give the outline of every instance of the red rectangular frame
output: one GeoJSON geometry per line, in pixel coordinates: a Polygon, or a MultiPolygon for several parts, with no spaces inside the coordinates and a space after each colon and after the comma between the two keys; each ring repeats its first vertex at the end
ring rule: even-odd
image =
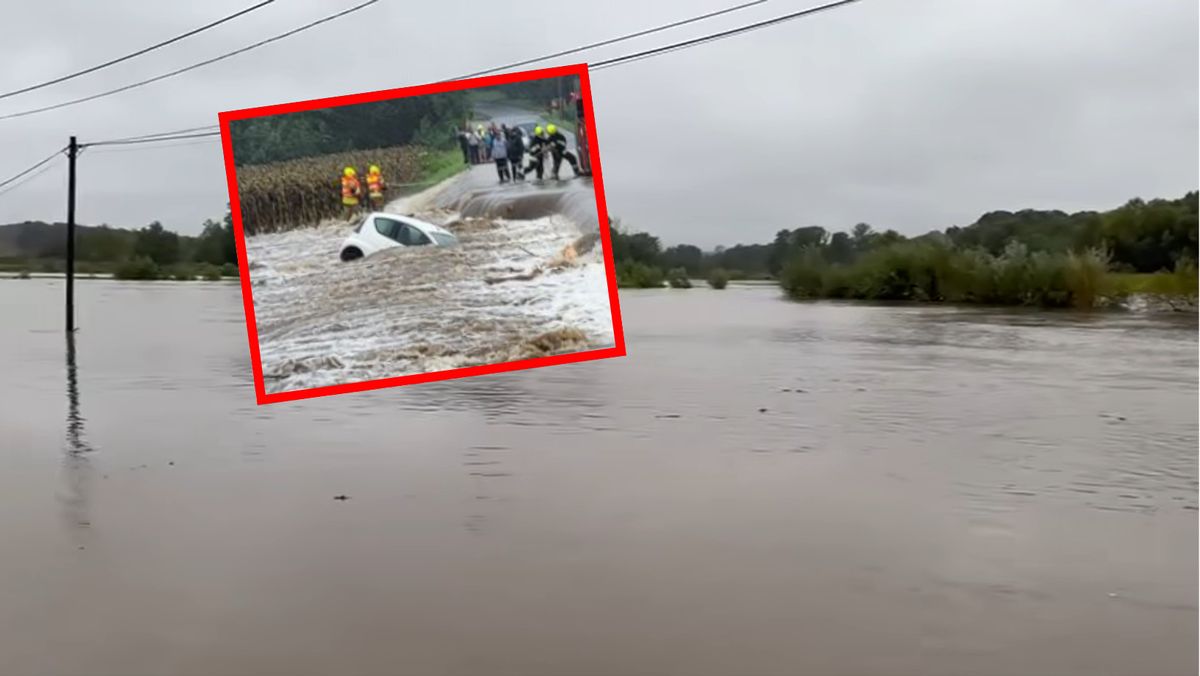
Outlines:
{"type": "Polygon", "coordinates": [[[232,218],[257,404],[261,405],[344,393],[359,392],[398,386],[520,370],[562,364],[625,356],[626,350],[621,319],[603,183],[587,64],[557,67],[309,100],[222,112],[218,114],[228,185],[232,218]],[[474,366],[268,394],[265,389],[249,274],[248,263],[229,125],[230,121],[332,107],[483,87],[570,75],[578,75],[587,121],[586,132],[608,288],[615,343],[613,347],[492,364],[474,366]]]}

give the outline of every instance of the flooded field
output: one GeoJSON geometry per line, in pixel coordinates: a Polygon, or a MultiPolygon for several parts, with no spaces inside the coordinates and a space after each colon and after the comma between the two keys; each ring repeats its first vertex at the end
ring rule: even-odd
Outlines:
{"type": "Polygon", "coordinates": [[[0,653],[5,674],[160,676],[166,674],[824,675],[1170,675],[1195,673],[1197,648],[1197,339],[1195,318],[785,303],[771,287],[623,293],[629,357],[262,407],[255,406],[238,288],[234,285],[79,282],[80,330],[72,354],[61,336],[61,281],[2,281],[0,463],[0,653]]]}
{"type": "Polygon", "coordinates": [[[595,241],[595,201],[589,185],[569,182],[497,187],[491,167],[482,166],[432,192],[398,200],[387,209],[445,226],[459,237],[462,245],[450,248],[420,247],[388,251],[350,264],[338,260],[340,245],[353,228],[342,222],[247,238],[247,247],[262,362],[268,392],[286,391],[613,346],[614,336],[602,249],[595,241]],[[562,260],[563,249],[574,244],[580,255],[562,260]]]}

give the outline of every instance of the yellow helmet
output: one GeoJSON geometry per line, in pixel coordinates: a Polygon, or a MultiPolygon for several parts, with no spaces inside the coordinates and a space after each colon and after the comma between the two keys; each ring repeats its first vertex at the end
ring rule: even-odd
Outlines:
{"type": "Polygon", "coordinates": [[[533,132],[535,136],[539,136],[543,134],[544,129],[540,126],[536,126],[533,132]]]}
{"type": "Polygon", "coordinates": [[[380,169],[377,165],[372,165],[371,167],[370,165],[369,173],[376,174],[380,173],[380,169]]]}
{"type": "Polygon", "coordinates": [[[355,169],[351,167],[346,167],[344,170],[344,175],[348,177],[352,177],[356,175],[355,169]]]}
{"type": "Polygon", "coordinates": [[[547,133],[551,135],[555,134],[557,130],[557,126],[553,124],[549,124],[546,129],[547,133]]]}

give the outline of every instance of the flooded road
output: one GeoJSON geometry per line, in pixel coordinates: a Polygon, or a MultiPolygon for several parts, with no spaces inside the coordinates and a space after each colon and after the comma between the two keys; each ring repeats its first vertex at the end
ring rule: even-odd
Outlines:
{"type": "Polygon", "coordinates": [[[81,281],[73,369],[61,330],[61,281],[3,281],[0,479],[0,652],[4,674],[505,674],[1170,675],[1196,673],[1197,344],[1195,319],[786,303],[770,287],[622,293],[629,357],[256,408],[236,285],[81,281]]]}
{"type": "Polygon", "coordinates": [[[396,248],[349,264],[338,259],[339,248],[354,227],[342,222],[246,238],[259,343],[267,392],[279,392],[529,358],[613,346],[615,341],[601,246],[579,247],[580,238],[598,233],[595,197],[589,180],[555,181],[500,186],[491,167],[478,166],[434,189],[392,202],[387,212],[411,215],[445,227],[459,237],[461,246],[396,248]],[[560,259],[563,249],[574,244],[579,254],[566,263],[560,259]],[[537,272],[532,279],[511,279],[537,272]]]}

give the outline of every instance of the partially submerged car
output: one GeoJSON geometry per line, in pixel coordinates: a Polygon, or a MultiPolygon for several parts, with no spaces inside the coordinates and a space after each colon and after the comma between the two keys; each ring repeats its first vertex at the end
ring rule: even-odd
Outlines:
{"type": "Polygon", "coordinates": [[[382,212],[372,212],[363,217],[341,246],[340,257],[341,261],[350,261],[370,256],[384,250],[400,247],[429,246],[453,246],[459,243],[454,234],[441,227],[412,217],[382,212]]]}

